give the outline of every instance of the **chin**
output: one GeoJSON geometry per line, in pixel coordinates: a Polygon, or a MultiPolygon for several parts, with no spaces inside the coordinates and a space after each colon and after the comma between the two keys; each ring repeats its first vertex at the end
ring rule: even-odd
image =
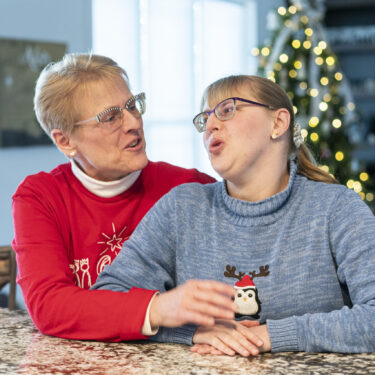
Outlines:
{"type": "Polygon", "coordinates": [[[223,179],[227,179],[228,173],[228,168],[222,165],[220,165],[217,163],[211,163],[211,164],[213,168],[223,179]]]}
{"type": "Polygon", "coordinates": [[[127,169],[132,169],[127,173],[131,173],[142,169],[148,164],[148,159],[146,153],[143,154],[143,155],[136,158],[137,159],[131,162],[132,163],[127,163],[127,169]]]}

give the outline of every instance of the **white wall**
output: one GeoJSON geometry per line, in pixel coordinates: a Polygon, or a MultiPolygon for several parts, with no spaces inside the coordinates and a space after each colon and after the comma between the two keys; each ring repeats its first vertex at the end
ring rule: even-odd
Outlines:
{"type": "Polygon", "coordinates": [[[92,34],[91,0],[0,0],[0,14],[1,18],[0,27],[0,37],[4,37],[51,42],[64,42],[68,44],[68,52],[87,51],[91,49],[92,41],[92,34]]]}
{"type": "MultiPolygon", "coordinates": [[[[66,43],[68,52],[86,52],[92,49],[92,33],[91,0],[0,0],[0,38],[8,38],[49,42],[61,42],[66,43]]],[[[40,147],[29,147],[0,149],[0,245],[10,244],[13,237],[13,229],[11,213],[11,196],[20,182],[28,175],[42,170],[49,171],[66,159],[54,146],[42,146],[40,147]]],[[[17,304],[23,307],[23,303],[20,290],[17,290],[17,304]]],[[[1,292],[6,292],[5,288],[1,292]]]]}
{"type": "MultiPolygon", "coordinates": [[[[91,19],[91,0],[0,0],[0,7],[1,20],[0,25],[0,38],[9,38],[33,40],[48,42],[62,42],[67,44],[68,52],[83,51],[90,51],[92,42],[91,19]]],[[[10,211],[11,195],[19,183],[26,175],[42,170],[49,170],[65,159],[52,145],[43,147],[32,147],[0,149],[0,174],[1,178],[0,191],[0,244],[9,244],[13,236],[13,232],[10,211]]]]}

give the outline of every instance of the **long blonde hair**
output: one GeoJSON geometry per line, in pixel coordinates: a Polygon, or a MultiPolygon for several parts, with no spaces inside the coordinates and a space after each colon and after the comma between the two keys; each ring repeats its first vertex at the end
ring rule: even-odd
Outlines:
{"type": "Polygon", "coordinates": [[[68,134],[72,132],[74,127],[74,123],[78,120],[79,110],[79,99],[82,95],[82,90],[86,89],[91,82],[103,80],[116,80],[123,79],[128,87],[129,86],[127,74],[117,63],[108,57],[85,53],[80,54],[76,53],[65,54],[62,60],[48,64],[41,73],[36,84],[34,100],[34,111],[39,122],[44,131],[51,137],[51,133],[53,129],[59,129],[68,134]]]}
{"type": "Polygon", "coordinates": [[[217,103],[227,98],[232,96],[241,89],[247,89],[252,96],[260,102],[268,105],[274,109],[284,108],[288,110],[290,117],[289,132],[290,136],[289,147],[289,156],[295,155],[295,159],[297,167],[297,173],[306,177],[311,180],[319,181],[327,183],[338,183],[338,181],[331,175],[319,168],[314,158],[307,145],[303,144],[297,149],[293,141],[293,129],[295,122],[293,106],[287,94],[280,86],[268,79],[262,77],[247,75],[233,75],[218,80],[207,87],[203,95],[201,105],[201,111],[203,111],[205,104],[217,103]]]}

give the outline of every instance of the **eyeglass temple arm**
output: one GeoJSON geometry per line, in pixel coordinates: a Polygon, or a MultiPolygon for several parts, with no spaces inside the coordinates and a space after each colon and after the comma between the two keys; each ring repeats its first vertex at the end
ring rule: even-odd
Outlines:
{"type": "Polygon", "coordinates": [[[250,100],[245,99],[237,97],[233,97],[235,98],[231,98],[233,99],[245,102],[252,104],[261,106],[265,107],[269,109],[273,109],[274,108],[270,106],[262,103],[257,102],[250,100]]]}
{"type": "Polygon", "coordinates": [[[98,116],[99,115],[95,116],[89,119],[80,121],[74,124],[77,125],[81,125],[92,121],[95,120],[99,123],[100,121],[98,116]]]}

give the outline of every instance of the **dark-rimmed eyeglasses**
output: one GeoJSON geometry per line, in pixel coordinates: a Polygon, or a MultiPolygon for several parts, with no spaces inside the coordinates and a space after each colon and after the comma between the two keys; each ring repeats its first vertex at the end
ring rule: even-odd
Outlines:
{"type": "Polygon", "coordinates": [[[122,115],[122,111],[126,110],[134,116],[134,117],[139,118],[145,113],[146,108],[145,97],[145,93],[141,93],[131,97],[128,100],[123,108],[119,107],[112,107],[105,110],[101,112],[95,116],[89,119],[77,122],[73,125],[83,125],[92,121],[95,120],[99,123],[109,128],[113,128],[121,124],[122,115]]]}
{"type": "Polygon", "coordinates": [[[272,110],[273,108],[271,106],[250,100],[245,99],[237,97],[232,97],[224,100],[217,104],[213,110],[209,111],[202,112],[194,117],[193,122],[198,132],[202,132],[206,131],[206,125],[209,117],[213,112],[219,120],[224,121],[231,119],[235,115],[237,107],[240,107],[235,102],[239,101],[247,103],[243,105],[256,105],[264,107],[272,110]]]}

